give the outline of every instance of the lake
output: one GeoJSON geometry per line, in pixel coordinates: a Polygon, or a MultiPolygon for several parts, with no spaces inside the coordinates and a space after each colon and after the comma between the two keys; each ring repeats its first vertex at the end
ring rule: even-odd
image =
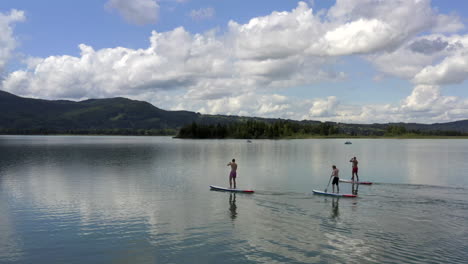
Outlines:
{"type": "MultiPolygon", "coordinates": [[[[345,139],[263,140],[186,140],[158,137],[52,136],[0,136],[0,263],[466,263],[468,256],[468,140],[458,139],[352,139],[352,145],[344,145],[345,139]],[[356,185],[359,198],[334,198],[312,194],[312,189],[324,190],[327,186],[332,164],[340,168],[340,178],[351,178],[351,165],[349,161],[354,155],[359,161],[360,180],[376,182],[372,186],[356,185]],[[233,194],[208,190],[210,185],[228,186],[229,162],[233,157],[238,164],[238,188],[254,188],[255,194],[233,194]]],[[[340,193],[351,193],[352,185],[341,182],[340,193]]]]}

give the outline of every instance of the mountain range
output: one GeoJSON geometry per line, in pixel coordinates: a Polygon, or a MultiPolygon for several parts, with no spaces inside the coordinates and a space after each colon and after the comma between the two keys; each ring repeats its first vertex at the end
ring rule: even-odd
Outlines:
{"type": "MultiPolygon", "coordinates": [[[[140,134],[134,131],[152,131],[152,134],[174,134],[182,127],[192,123],[207,124],[226,124],[251,120],[261,121],[271,123],[279,120],[307,124],[320,124],[320,121],[307,120],[303,121],[266,118],[218,115],[206,115],[189,111],[166,111],[146,102],[119,97],[102,99],[90,99],[82,101],[56,100],[47,100],[22,97],[0,90],[0,133],[7,134],[20,134],[65,133],[69,134],[80,133],[84,131],[93,131],[99,135],[99,131],[113,131],[117,134],[140,134]]],[[[429,124],[407,123],[363,124],[353,124],[326,122],[335,125],[345,134],[352,134],[358,131],[362,134],[370,134],[365,131],[385,130],[389,126],[402,126],[408,130],[431,131],[454,131],[468,134],[468,119],[453,122],[429,124]]]]}

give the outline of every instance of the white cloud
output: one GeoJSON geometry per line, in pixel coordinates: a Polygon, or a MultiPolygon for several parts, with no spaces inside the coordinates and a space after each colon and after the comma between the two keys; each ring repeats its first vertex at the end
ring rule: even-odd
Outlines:
{"type": "Polygon", "coordinates": [[[314,14],[307,4],[299,1],[298,7],[290,12],[274,12],[268,16],[252,18],[247,24],[240,25],[232,20],[229,24],[229,30],[232,35],[234,47],[238,57],[246,59],[253,59],[260,60],[268,58],[281,58],[297,54],[320,56],[337,56],[357,54],[365,54],[393,50],[409,39],[427,30],[438,27],[441,32],[440,21],[449,21],[455,26],[450,26],[450,30],[460,29],[459,18],[445,15],[441,17],[431,8],[430,1],[424,0],[385,1],[367,0],[338,0],[335,5],[328,10],[325,20],[314,14]]]}
{"type": "Polygon", "coordinates": [[[307,111],[308,103],[301,100],[277,94],[261,94],[253,92],[238,93],[234,92],[230,97],[222,97],[214,99],[208,101],[200,99],[185,100],[185,98],[174,97],[158,98],[165,100],[176,100],[177,104],[173,109],[193,109],[198,112],[209,114],[245,115],[251,116],[253,112],[258,116],[274,118],[286,118],[297,119],[299,112],[307,111]]]}
{"type": "Polygon", "coordinates": [[[107,0],[106,7],[110,9],[116,9],[124,18],[127,21],[134,24],[141,25],[154,23],[157,21],[159,14],[159,5],[157,1],[153,0],[107,0]]]}
{"type": "MultiPolygon", "coordinates": [[[[342,122],[433,121],[443,121],[462,116],[467,110],[466,100],[441,95],[438,85],[466,81],[468,37],[457,35],[447,36],[442,33],[455,31],[461,28],[458,17],[437,14],[431,7],[428,0],[381,1],[373,0],[338,0],[335,5],[321,16],[315,15],[306,3],[300,2],[296,8],[289,12],[274,12],[267,16],[254,18],[244,25],[231,20],[225,33],[212,31],[201,34],[192,34],[181,27],[165,32],[152,32],[149,46],[144,49],[132,49],[121,47],[94,50],[91,46],[80,44],[81,55],[76,57],[66,55],[30,59],[26,69],[13,72],[2,82],[4,89],[25,96],[74,99],[123,96],[147,100],[164,109],[183,109],[212,114],[226,114],[303,119],[333,120],[342,122]],[[363,55],[384,74],[411,80],[416,84],[413,93],[400,103],[359,106],[342,104],[336,95],[325,98],[297,98],[280,95],[286,88],[300,86],[309,86],[324,80],[343,80],[347,74],[332,67],[341,57],[354,54],[363,55]],[[423,35],[431,30],[441,33],[432,35],[423,35]],[[447,21],[445,29],[441,21],[447,21]]],[[[134,23],[140,24],[155,20],[158,7],[155,1],[125,1],[110,0],[107,5],[117,9],[130,19],[141,11],[134,23]],[[154,10],[142,8],[145,4],[152,6],[154,10]]]]}
{"type": "Polygon", "coordinates": [[[317,98],[309,99],[273,94],[269,95],[250,92],[233,94],[228,97],[221,97],[211,100],[193,99],[187,100],[183,97],[169,96],[163,96],[153,99],[161,105],[168,106],[164,108],[173,110],[188,109],[202,113],[211,114],[244,115],[274,118],[282,118],[298,120],[310,120],[331,121],[349,123],[374,123],[397,122],[421,122],[426,123],[443,122],[464,119],[468,116],[468,100],[452,96],[445,96],[441,95],[439,86],[416,86],[413,92],[406,98],[394,104],[353,105],[341,103],[338,97],[332,96],[324,98],[317,98]]]}
{"type": "Polygon", "coordinates": [[[427,30],[432,30],[439,33],[450,32],[455,32],[464,28],[458,16],[450,15],[438,14],[436,10],[432,8],[430,0],[398,0],[392,1],[370,0],[337,0],[335,5],[330,8],[327,15],[332,22],[350,29],[352,34],[345,32],[349,37],[349,42],[356,38],[356,34],[359,34],[357,39],[367,40],[369,43],[368,49],[358,49],[363,53],[381,50],[386,51],[392,50],[410,38],[427,30]],[[362,23],[356,23],[361,20],[366,21],[370,28],[363,27],[362,23]]]}
{"type": "Polygon", "coordinates": [[[322,117],[331,117],[335,115],[336,114],[335,112],[337,107],[339,103],[336,97],[337,96],[331,96],[329,97],[321,100],[317,100],[313,102],[312,106],[309,111],[309,114],[311,118],[322,117]]]}
{"type": "Polygon", "coordinates": [[[426,111],[432,108],[432,107],[440,98],[440,91],[438,87],[434,86],[420,85],[415,87],[411,95],[406,98],[402,104],[402,108],[407,109],[413,111],[426,111]]]}
{"type": "Polygon", "coordinates": [[[211,50],[218,49],[219,43],[208,34],[204,35],[191,35],[182,28],[178,28],[172,31],[164,33],[153,32],[150,39],[151,45],[146,49],[135,50],[121,47],[95,51],[92,47],[83,44],[79,46],[81,53],[81,57],[63,56],[53,56],[43,59],[36,59],[34,64],[30,64],[31,69],[13,72],[3,83],[5,89],[27,95],[38,95],[49,98],[70,98],[103,97],[119,95],[133,95],[150,89],[155,92],[166,89],[187,88],[194,84],[198,79],[209,78],[222,74],[223,68],[215,54],[207,54],[211,50]]]}
{"type": "Polygon", "coordinates": [[[300,2],[297,8],[290,12],[274,12],[268,16],[253,18],[246,24],[241,25],[233,21],[229,21],[229,36],[232,42],[235,54],[238,58],[250,60],[283,59],[293,55],[304,55],[305,50],[315,43],[319,37],[325,33],[324,26],[319,19],[312,14],[312,10],[305,3],[300,2]]]}
{"type": "Polygon", "coordinates": [[[208,19],[214,17],[215,13],[215,12],[214,8],[210,7],[206,7],[208,8],[201,8],[196,10],[192,10],[189,15],[194,20],[203,20],[208,19]]]}
{"type": "Polygon", "coordinates": [[[0,13],[0,73],[3,72],[6,65],[11,58],[13,52],[17,45],[17,42],[13,34],[13,24],[16,22],[20,22],[25,20],[25,16],[23,11],[13,9],[8,13],[0,13]]]}
{"type": "Polygon", "coordinates": [[[466,119],[468,112],[468,100],[459,98],[454,96],[443,96],[441,95],[439,86],[425,85],[417,85],[412,92],[401,104],[399,109],[401,113],[406,113],[409,117],[417,120],[423,118],[427,119],[429,122],[448,121],[462,119],[466,119]]]}
{"type": "Polygon", "coordinates": [[[456,53],[449,57],[446,57],[443,61],[438,64],[434,66],[427,66],[424,68],[415,76],[413,82],[421,84],[432,84],[436,85],[461,83],[468,79],[468,48],[462,52],[456,53]]]}
{"type": "Polygon", "coordinates": [[[462,23],[460,18],[458,16],[441,14],[436,17],[435,25],[432,30],[432,31],[436,33],[446,33],[457,32],[465,28],[464,24],[462,23]]]}
{"type": "Polygon", "coordinates": [[[360,19],[355,21],[348,23],[329,31],[325,35],[323,41],[326,43],[324,51],[331,55],[343,55],[359,53],[370,53],[387,47],[389,42],[390,41],[398,36],[399,32],[388,24],[377,19],[368,20],[360,19]]]}
{"type": "MultiPolygon", "coordinates": [[[[459,35],[447,36],[436,34],[417,37],[412,39],[394,51],[375,54],[367,56],[368,61],[374,64],[381,72],[401,78],[411,80],[417,75],[422,76],[421,70],[427,72],[432,65],[447,58],[452,58],[445,63],[447,68],[449,63],[456,63],[457,58],[462,58],[464,53],[468,53],[468,35],[462,36],[459,35]]],[[[424,83],[421,77],[417,83],[424,83]]],[[[428,76],[432,79],[435,78],[428,76]]]]}
{"type": "Polygon", "coordinates": [[[368,60],[377,66],[378,69],[384,73],[409,80],[416,84],[438,85],[453,84],[461,83],[468,79],[468,35],[457,35],[447,36],[437,34],[418,37],[413,39],[393,52],[383,53],[368,56],[368,60]]]}

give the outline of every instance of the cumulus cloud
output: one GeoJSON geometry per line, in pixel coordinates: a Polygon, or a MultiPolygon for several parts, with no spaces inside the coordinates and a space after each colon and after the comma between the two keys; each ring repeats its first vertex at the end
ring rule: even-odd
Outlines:
{"type": "MultiPolygon", "coordinates": [[[[307,105],[312,105],[307,116],[297,116],[293,119],[306,119],[352,123],[373,123],[396,122],[420,122],[424,123],[447,122],[456,120],[465,119],[468,114],[468,100],[453,96],[446,96],[442,95],[439,86],[421,85],[417,85],[413,90],[411,94],[399,102],[388,104],[350,105],[342,103],[335,97],[319,98],[312,100],[300,100],[307,105]]],[[[290,110],[296,111],[301,111],[300,103],[290,101],[291,105],[290,110]]]]}
{"type": "Polygon", "coordinates": [[[105,6],[109,9],[115,9],[127,21],[134,24],[139,25],[149,24],[154,23],[157,21],[159,14],[159,3],[155,0],[130,0],[132,1],[124,0],[108,0],[105,6]]]}
{"type": "Polygon", "coordinates": [[[457,32],[465,28],[464,24],[462,23],[460,18],[456,15],[449,15],[439,14],[435,19],[435,24],[432,30],[435,33],[448,33],[457,32]]]}
{"type": "MultiPolygon", "coordinates": [[[[234,92],[243,92],[256,89],[281,88],[293,85],[299,85],[319,80],[341,78],[345,74],[321,69],[324,64],[328,63],[331,59],[304,54],[304,49],[274,55],[278,48],[272,47],[273,51],[265,53],[262,59],[241,55],[232,49],[237,43],[248,42],[248,37],[233,29],[222,36],[217,35],[214,31],[201,34],[191,34],[183,28],[177,28],[171,31],[159,33],[153,31],[148,48],[135,50],[121,47],[96,50],[84,44],[80,45],[81,57],[66,56],[55,56],[36,60],[34,65],[29,65],[29,69],[14,72],[2,83],[6,89],[16,93],[53,98],[77,98],[133,95],[150,90],[156,92],[167,89],[184,89],[190,95],[211,99],[215,99],[219,96],[228,96],[234,92]]],[[[305,15],[297,10],[292,13],[300,16],[305,15]]],[[[307,15],[311,14],[311,9],[305,10],[307,15]]],[[[260,46],[255,50],[259,52],[264,48],[260,46]]],[[[299,9],[305,8],[305,4],[301,3],[299,9]]],[[[276,19],[277,14],[273,12],[272,17],[276,19]]],[[[239,25],[241,31],[244,26],[239,25]]],[[[272,38],[269,43],[274,43],[272,38]]]]}
{"type": "Polygon", "coordinates": [[[151,45],[146,49],[137,50],[119,47],[115,48],[96,50],[89,46],[83,44],[79,45],[81,52],[81,57],[65,56],[53,56],[43,59],[36,59],[29,69],[13,72],[3,83],[7,90],[29,95],[40,95],[49,98],[70,98],[103,97],[121,95],[131,95],[151,89],[155,92],[158,90],[184,88],[191,87],[198,79],[209,78],[222,74],[223,66],[217,63],[216,54],[209,55],[207,51],[218,49],[219,43],[208,34],[203,36],[190,34],[182,28],[178,28],[172,31],[164,33],[153,32],[150,39],[151,45]]]}
{"type": "Polygon", "coordinates": [[[438,38],[434,40],[424,39],[420,39],[413,42],[409,45],[409,47],[411,51],[425,54],[432,54],[443,50],[447,47],[449,43],[448,42],[441,39],[442,38],[438,38]]]}
{"type": "Polygon", "coordinates": [[[457,58],[467,51],[468,45],[468,35],[464,36],[457,35],[447,36],[438,34],[434,35],[428,35],[415,38],[402,45],[397,49],[391,52],[387,52],[367,55],[367,60],[376,66],[378,70],[386,74],[409,80],[413,80],[415,76],[428,67],[437,63],[446,58],[452,57],[457,58]]]}
{"type": "Polygon", "coordinates": [[[342,103],[337,97],[315,98],[310,99],[286,96],[277,94],[261,94],[250,92],[239,94],[234,94],[228,97],[221,97],[211,100],[192,99],[188,100],[182,96],[159,96],[155,101],[174,110],[186,109],[209,114],[218,114],[259,116],[273,118],[282,118],[298,120],[310,120],[331,121],[349,123],[373,123],[396,122],[421,122],[426,123],[443,122],[464,119],[468,116],[468,100],[453,96],[445,96],[441,94],[439,86],[416,86],[411,94],[400,102],[389,104],[352,105],[342,103]]]}
{"type": "Polygon", "coordinates": [[[230,39],[231,39],[235,54],[239,59],[256,60],[280,59],[299,54],[304,55],[304,51],[316,41],[319,36],[325,33],[324,25],[320,22],[319,18],[314,16],[311,9],[304,2],[300,2],[297,8],[289,12],[274,12],[268,16],[253,18],[246,24],[239,24],[234,21],[230,21],[228,26],[230,39]]]}
{"type": "MultiPolygon", "coordinates": [[[[146,100],[166,109],[183,109],[212,114],[225,114],[306,119],[330,120],[344,122],[366,122],[447,120],[465,113],[467,102],[459,98],[442,96],[438,88],[442,84],[463,82],[466,78],[468,37],[461,35],[444,35],[463,28],[458,17],[450,15],[441,15],[431,8],[429,0],[410,0],[388,1],[366,0],[338,0],[334,6],[319,16],[304,2],[299,2],[296,8],[288,12],[273,12],[266,16],[253,18],[244,25],[231,20],[224,32],[211,31],[199,34],[192,34],[181,27],[165,32],[153,31],[149,39],[149,46],[142,49],[132,49],[121,47],[96,50],[87,44],[79,44],[80,56],[65,55],[31,59],[25,69],[13,72],[2,82],[4,89],[24,96],[77,99],[102,97],[125,96],[146,100]],[[334,69],[337,61],[349,55],[359,55],[364,57],[382,73],[413,81],[416,85],[412,94],[402,101],[393,104],[357,106],[342,104],[336,95],[325,98],[297,98],[280,95],[281,91],[290,87],[311,86],[320,81],[341,80],[346,78],[346,73],[334,69]],[[431,31],[438,34],[427,35],[431,31]]],[[[118,10],[130,21],[139,25],[156,20],[159,7],[156,1],[143,0],[133,1],[110,0],[107,5],[118,10]]],[[[210,12],[197,10],[193,16],[201,18],[210,12]]]]}
{"type": "Polygon", "coordinates": [[[201,8],[196,10],[192,10],[189,15],[192,19],[197,21],[199,20],[203,20],[211,18],[215,15],[215,11],[214,8],[210,7],[206,7],[208,8],[201,8]]]}
{"type": "Polygon", "coordinates": [[[325,35],[323,40],[326,44],[324,47],[324,51],[331,55],[337,56],[338,55],[345,55],[357,53],[367,53],[376,51],[388,47],[389,41],[399,35],[399,32],[388,24],[377,19],[368,20],[360,19],[355,21],[348,23],[327,32],[325,35]]]}
{"type": "Polygon", "coordinates": [[[416,84],[441,85],[463,83],[468,77],[468,35],[458,35],[446,36],[437,34],[418,37],[403,45],[393,52],[382,53],[368,56],[368,60],[378,67],[378,69],[384,73],[409,80],[416,84]]]}
{"type": "Polygon", "coordinates": [[[13,34],[13,26],[15,22],[20,22],[25,20],[25,16],[23,11],[13,9],[8,13],[0,13],[0,74],[4,71],[5,66],[11,58],[13,52],[17,45],[17,42],[13,34]]]}
{"type": "Polygon", "coordinates": [[[314,118],[317,117],[331,117],[335,115],[335,112],[337,107],[339,103],[336,97],[337,96],[331,96],[323,100],[316,100],[316,101],[312,103],[312,106],[309,111],[310,117],[314,118]]]}
{"type": "Polygon", "coordinates": [[[399,110],[401,113],[405,113],[411,117],[416,119],[425,118],[432,121],[432,122],[440,120],[447,121],[466,118],[468,111],[468,100],[466,100],[452,96],[442,96],[440,92],[440,87],[432,85],[417,85],[412,92],[401,104],[399,110]]]}
{"type": "Polygon", "coordinates": [[[468,49],[448,57],[438,64],[433,66],[428,66],[424,68],[415,76],[413,82],[421,84],[431,84],[436,85],[461,83],[467,79],[468,79],[468,49]]]}
{"type": "Polygon", "coordinates": [[[407,109],[413,111],[425,111],[431,108],[434,103],[441,98],[439,88],[435,86],[420,85],[415,87],[411,95],[404,100],[402,104],[402,108],[407,109]]]}

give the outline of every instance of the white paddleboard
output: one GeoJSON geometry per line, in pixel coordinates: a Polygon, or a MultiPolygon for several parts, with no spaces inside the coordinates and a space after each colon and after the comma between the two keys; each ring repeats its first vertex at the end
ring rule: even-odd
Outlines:
{"type": "Polygon", "coordinates": [[[254,191],[252,190],[235,189],[234,189],[222,187],[211,185],[210,184],[210,188],[211,190],[224,191],[234,192],[247,193],[254,193],[254,191]]]}
{"type": "Polygon", "coordinates": [[[350,194],[344,194],[334,193],[330,193],[322,191],[317,190],[313,190],[313,193],[316,194],[332,196],[341,197],[356,198],[357,196],[358,195],[350,194]]]}

